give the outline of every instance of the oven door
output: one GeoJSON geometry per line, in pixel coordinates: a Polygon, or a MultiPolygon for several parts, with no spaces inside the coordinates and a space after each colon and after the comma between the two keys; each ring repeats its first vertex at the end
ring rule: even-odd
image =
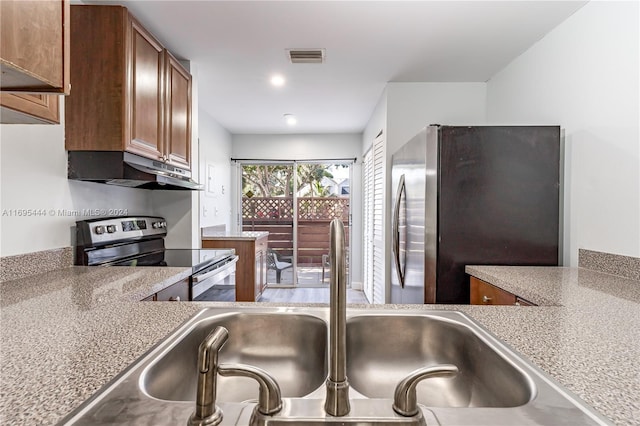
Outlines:
{"type": "Polygon", "coordinates": [[[198,300],[198,297],[208,290],[217,285],[235,285],[234,281],[236,268],[236,264],[238,260],[238,256],[233,256],[232,258],[224,262],[215,265],[201,272],[195,273],[192,277],[191,282],[192,280],[192,300],[198,300]]]}

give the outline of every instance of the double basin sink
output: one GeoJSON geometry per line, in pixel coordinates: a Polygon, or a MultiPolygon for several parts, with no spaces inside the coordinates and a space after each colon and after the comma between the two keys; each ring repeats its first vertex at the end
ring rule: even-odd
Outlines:
{"type": "MultiPolygon", "coordinates": [[[[232,309],[208,308],[198,313],[143,356],[65,419],[61,424],[130,425],[185,424],[195,407],[198,372],[198,347],[214,328],[221,326],[228,330],[228,339],[218,354],[220,362],[246,364],[263,369],[276,380],[280,388],[285,408],[273,424],[303,424],[303,419],[287,418],[287,401],[305,399],[315,420],[304,424],[355,424],[362,425],[395,424],[392,418],[378,422],[377,409],[390,413],[397,384],[417,368],[453,363],[460,370],[454,377],[425,379],[416,386],[417,402],[427,425],[491,425],[610,424],[606,420],[540,370],[511,350],[465,314],[455,311],[348,309],[346,325],[346,372],[350,386],[351,413],[343,419],[320,413],[326,392],[325,383],[328,373],[328,308],[276,308],[244,307],[232,309]]],[[[248,425],[258,397],[258,384],[247,377],[219,377],[216,402],[223,412],[223,425],[248,425]]]]}

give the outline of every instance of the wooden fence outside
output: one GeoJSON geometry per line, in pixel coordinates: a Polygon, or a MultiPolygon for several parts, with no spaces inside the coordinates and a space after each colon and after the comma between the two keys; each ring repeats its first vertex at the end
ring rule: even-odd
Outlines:
{"type": "MultiPolygon", "coordinates": [[[[336,197],[298,197],[298,224],[297,231],[298,251],[298,265],[318,266],[322,265],[322,255],[329,253],[330,244],[329,223],[336,217],[341,219],[345,225],[345,245],[349,244],[349,199],[336,197]]],[[[269,231],[269,248],[284,256],[291,256],[293,252],[293,199],[281,197],[265,198],[261,197],[243,198],[243,231],[269,231]]]]}

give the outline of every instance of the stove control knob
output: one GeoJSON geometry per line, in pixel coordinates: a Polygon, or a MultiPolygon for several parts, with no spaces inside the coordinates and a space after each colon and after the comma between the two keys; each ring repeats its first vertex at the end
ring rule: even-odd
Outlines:
{"type": "Polygon", "coordinates": [[[167,224],[164,220],[161,224],[162,229],[163,228],[166,228],[167,226],[167,224]]]}
{"type": "Polygon", "coordinates": [[[94,232],[99,235],[103,234],[105,231],[105,227],[101,225],[94,227],[94,232]]]}
{"type": "Polygon", "coordinates": [[[161,222],[153,222],[152,224],[152,228],[155,229],[159,229],[161,226],[161,222]]]}
{"type": "Polygon", "coordinates": [[[108,225],[106,229],[108,233],[115,233],[117,229],[115,225],[108,225]]]}

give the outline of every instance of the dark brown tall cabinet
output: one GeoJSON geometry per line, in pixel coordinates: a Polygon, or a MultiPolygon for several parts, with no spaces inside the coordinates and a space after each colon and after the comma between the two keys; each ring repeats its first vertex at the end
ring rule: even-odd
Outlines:
{"type": "Polygon", "coordinates": [[[189,169],[191,160],[191,75],[163,46],[160,42],[137,21],[123,6],[89,6],[79,5],[71,7],[71,41],[73,91],[67,99],[65,112],[66,130],[66,149],[70,151],[124,151],[180,167],[189,169]]]}
{"type": "Polygon", "coordinates": [[[69,27],[69,0],[32,1],[16,0],[1,0],[0,5],[0,68],[2,75],[0,82],[0,106],[2,123],[32,124],[45,123],[59,123],[59,94],[68,94],[70,89],[69,63],[70,59],[69,44],[70,40],[69,27]]]}
{"type": "Polygon", "coordinates": [[[237,236],[202,237],[202,248],[209,249],[234,249],[239,258],[236,266],[235,281],[235,301],[252,302],[257,301],[266,287],[267,265],[266,259],[268,244],[268,233],[265,232],[252,237],[237,236]]]}

